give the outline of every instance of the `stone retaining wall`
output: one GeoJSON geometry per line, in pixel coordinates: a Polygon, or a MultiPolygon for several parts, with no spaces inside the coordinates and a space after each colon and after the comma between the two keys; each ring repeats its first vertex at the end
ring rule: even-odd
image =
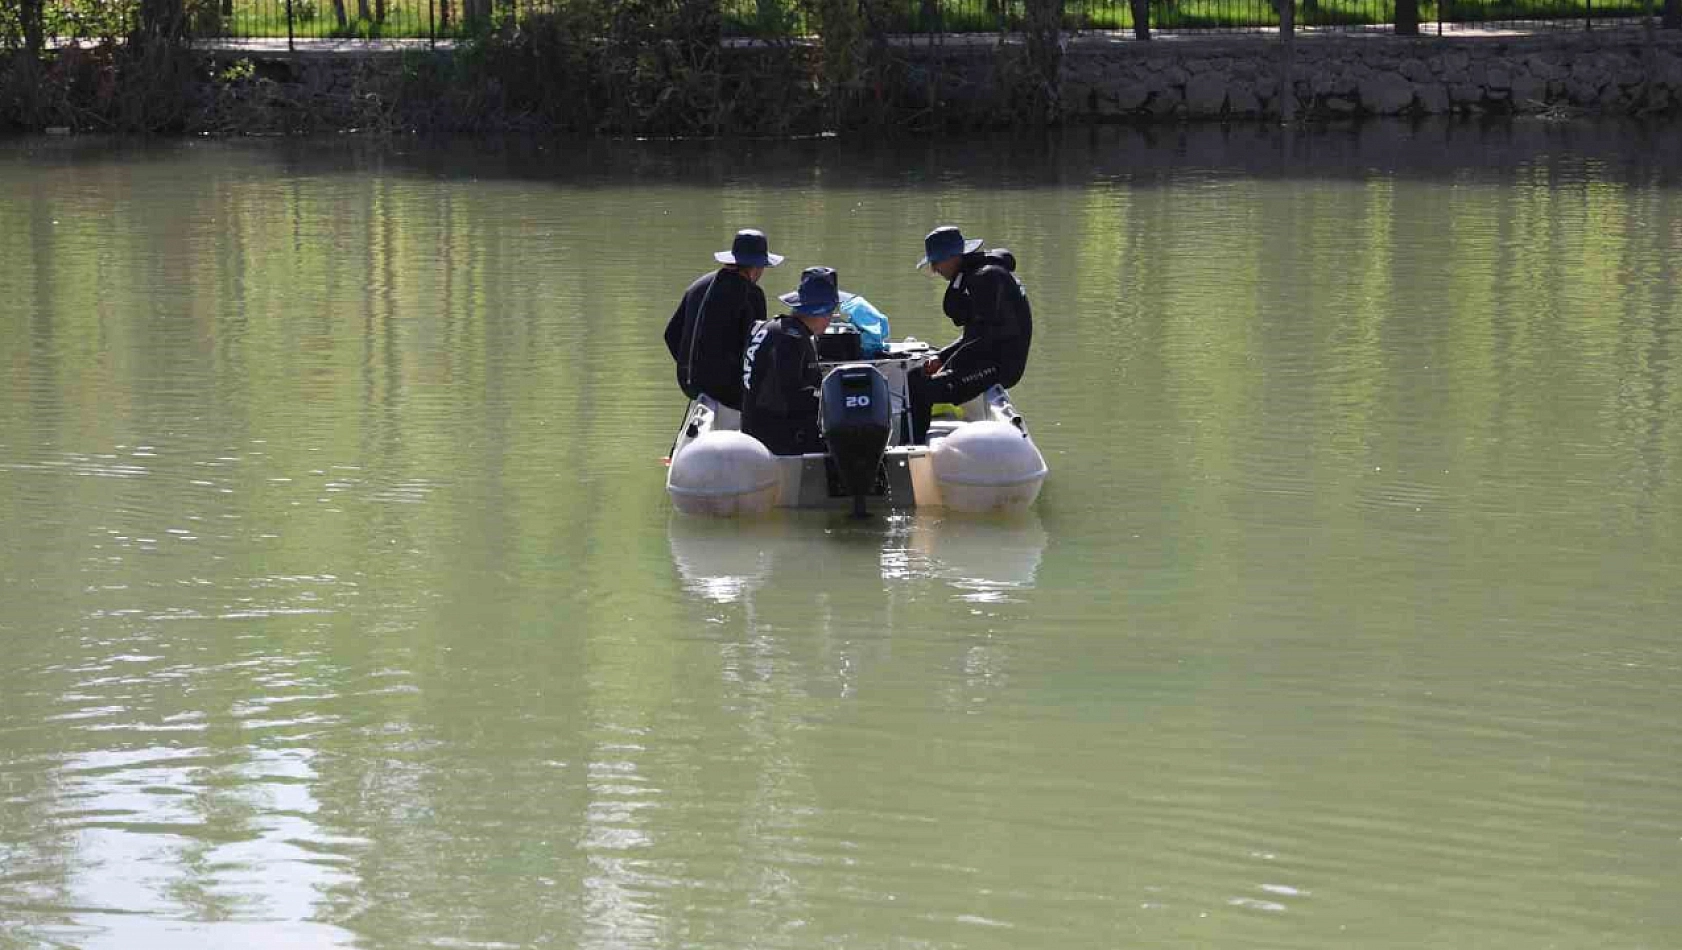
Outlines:
{"type": "MultiPolygon", "coordinates": [[[[1296,115],[1308,117],[1371,115],[1571,112],[1626,115],[1682,112],[1682,31],[1619,29],[1496,38],[1336,34],[1298,37],[1291,66],[1296,115]]],[[[1061,118],[1073,123],[1280,116],[1284,45],[1276,36],[1246,35],[1221,38],[1174,38],[1146,43],[1081,36],[1066,47],[1059,96],[1061,118]]],[[[911,99],[949,107],[959,126],[1009,116],[1023,78],[1019,48],[1001,53],[991,44],[966,43],[907,49],[911,99]]],[[[334,54],[291,58],[287,69],[294,87],[336,119],[365,105],[368,86],[393,69],[365,56],[334,54]]],[[[737,49],[732,56],[756,56],[753,50],[737,49]]]]}
{"type": "MultiPolygon", "coordinates": [[[[1682,34],[1619,29],[1592,33],[1504,38],[1464,38],[1365,36],[1299,38],[1295,43],[1291,70],[1297,114],[1322,116],[1521,112],[1573,109],[1610,114],[1673,112],[1682,107],[1682,34]]],[[[1065,57],[1061,95],[1065,115],[1076,120],[1280,115],[1283,43],[1251,37],[1241,40],[1117,44],[1107,48],[1070,47],[1065,57]]]]}
{"type": "MultiPolygon", "coordinates": [[[[1276,117],[1283,114],[1284,44],[1275,36],[1251,34],[1225,37],[1174,37],[1146,43],[1095,36],[1072,37],[1064,52],[1060,84],[1052,96],[1034,79],[1020,45],[973,39],[899,48],[900,63],[875,93],[882,109],[849,113],[835,108],[834,92],[814,81],[806,61],[786,50],[737,47],[721,63],[721,77],[778,91],[778,97],[735,112],[707,134],[770,134],[878,127],[973,129],[1035,121],[1051,101],[1057,118],[1073,124],[1276,117]],[[755,116],[788,119],[780,126],[754,127],[755,116]]],[[[1638,115],[1682,113],[1682,31],[1619,29],[1512,37],[1467,36],[1315,35],[1296,38],[1289,67],[1293,112],[1297,117],[1512,112],[1638,115]]],[[[170,128],[190,134],[310,133],[350,129],[458,134],[551,133],[565,131],[555,117],[521,110],[495,78],[455,71],[451,52],[374,50],[283,53],[215,51],[177,111],[185,117],[170,128]]],[[[77,101],[74,95],[115,86],[98,80],[97,57],[65,50],[45,75],[58,78],[57,107],[22,111],[26,98],[0,84],[0,129],[63,126],[104,110],[88,128],[113,127],[123,111],[104,100],[77,101]]],[[[695,134],[657,118],[626,129],[638,133],[695,134]]],[[[20,90],[2,54],[0,74],[20,90]]]]}

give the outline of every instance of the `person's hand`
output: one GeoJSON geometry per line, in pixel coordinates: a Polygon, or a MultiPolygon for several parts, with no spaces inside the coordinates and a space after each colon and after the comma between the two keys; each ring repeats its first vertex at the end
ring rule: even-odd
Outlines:
{"type": "Polygon", "coordinates": [[[933,376],[941,370],[942,363],[938,355],[925,359],[922,365],[923,371],[926,376],[933,376]]]}

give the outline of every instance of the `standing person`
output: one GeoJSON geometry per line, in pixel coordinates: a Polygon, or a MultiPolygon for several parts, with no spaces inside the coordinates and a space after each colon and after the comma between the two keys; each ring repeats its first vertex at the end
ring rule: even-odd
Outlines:
{"type": "Polygon", "coordinates": [[[778,297],[792,312],[756,326],[749,340],[741,366],[742,384],[745,391],[742,430],[763,442],[774,455],[793,455],[824,451],[819,431],[819,395],[822,379],[814,338],[824,332],[840,304],[855,295],[839,291],[837,271],[827,267],[812,267],[803,271],[798,290],[778,297]]]}
{"type": "Polygon", "coordinates": [[[925,362],[921,372],[909,375],[913,443],[926,442],[934,402],[958,404],[969,401],[996,384],[1007,388],[1018,384],[1025,370],[1032,334],[1032,314],[1026,293],[1015,273],[1015,257],[1002,248],[982,253],[980,239],[966,240],[957,226],[941,226],[930,232],[924,239],[925,255],[917,267],[927,266],[948,282],[943,301],[943,311],[962,331],[962,336],[925,362]]]}
{"type": "Polygon", "coordinates": [[[695,280],[687,289],[665,329],[664,340],[676,364],[677,380],[682,391],[692,399],[704,393],[730,409],[740,410],[742,394],[741,358],[748,334],[755,324],[766,319],[765,294],[757,285],[766,268],[779,265],[784,257],[770,253],[764,233],[747,228],[736,233],[731,249],[714,253],[722,267],[695,280]]]}

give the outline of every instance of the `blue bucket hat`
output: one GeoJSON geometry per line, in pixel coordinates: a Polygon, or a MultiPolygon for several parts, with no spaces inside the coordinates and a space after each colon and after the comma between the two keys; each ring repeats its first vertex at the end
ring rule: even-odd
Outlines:
{"type": "Polygon", "coordinates": [[[770,253],[766,236],[760,231],[752,229],[737,231],[730,250],[715,252],[715,259],[720,263],[751,267],[773,267],[778,265],[784,260],[784,256],[770,253]]]}
{"type": "Polygon", "coordinates": [[[834,268],[819,266],[805,269],[802,273],[799,288],[795,292],[780,295],[779,299],[797,313],[811,315],[831,314],[842,303],[857,295],[838,290],[838,275],[834,268]]]}
{"type": "Polygon", "coordinates": [[[984,242],[980,239],[966,240],[959,229],[954,226],[941,226],[928,233],[924,238],[925,255],[918,263],[917,268],[923,268],[932,263],[973,252],[981,247],[984,242]]]}

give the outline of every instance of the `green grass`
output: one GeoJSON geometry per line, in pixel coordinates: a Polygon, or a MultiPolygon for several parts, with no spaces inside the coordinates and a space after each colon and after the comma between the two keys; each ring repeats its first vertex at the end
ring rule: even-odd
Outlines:
{"type": "MultiPolygon", "coordinates": [[[[310,7],[295,1],[292,31],[297,38],[352,38],[373,39],[426,38],[429,34],[429,10],[424,0],[388,0],[384,21],[360,18],[355,0],[346,3],[346,20],[341,26],[332,3],[319,0],[310,7]]],[[[287,35],[287,21],[284,3],[267,0],[259,2],[235,0],[233,17],[223,19],[221,32],[232,37],[283,37],[287,35]]],[[[434,7],[431,12],[433,28],[445,36],[439,8],[434,7]]],[[[452,14],[459,16],[459,4],[453,4],[452,14]]],[[[370,14],[375,9],[370,2],[370,14]]]]}
{"type": "MultiPolygon", "coordinates": [[[[1490,0],[1490,2],[1444,2],[1445,19],[1456,22],[1512,21],[1533,20],[1582,20],[1591,13],[1596,18],[1608,18],[1642,16],[1648,12],[1643,3],[1626,0],[1596,0],[1587,4],[1579,0],[1556,0],[1552,2],[1516,2],[1512,0],[1490,0]]],[[[1432,4],[1430,18],[1421,13],[1421,20],[1436,19],[1436,5],[1432,4]]],[[[1655,0],[1653,13],[1657,13],[1663,2],[1655,0]]]]}

